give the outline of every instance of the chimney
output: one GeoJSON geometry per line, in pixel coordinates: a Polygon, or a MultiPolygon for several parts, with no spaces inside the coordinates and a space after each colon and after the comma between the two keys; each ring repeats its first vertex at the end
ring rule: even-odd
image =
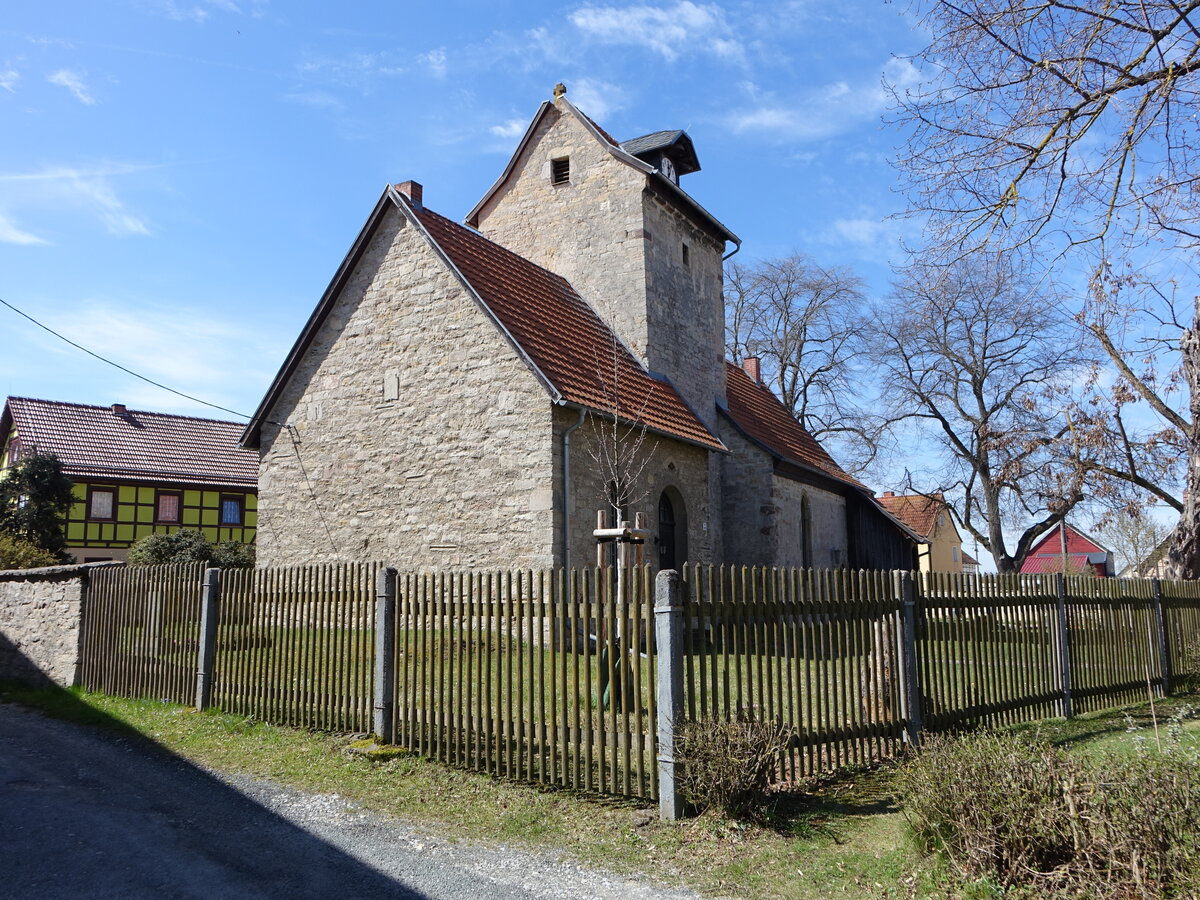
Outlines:
{"type": "Polygon", "coordinates": [[[881,496],[884,498],[894,498],[896,494],[892,491],[884,491],[881,496]]]}
{"type": "Polygon", "coordinates": [[[125,405],[120,403],[114,403],[111,407],[113,414],[119,416],[127,416],[127,409],[125,405]]]}
{"type": "Polygon", "coordinates": [[[745,372],[751,379],[757,383],[761,383],[761,374],[760,359],[756,356],[743,358],[742,367],[745,372]]]}
{"type": "Polygon", "coordinates": [[[411,200],[414,206],[418,208],[423,208],[423,188],[421,184],[414,181],[410,180],[396,185],[396,189],[411,200]]]}

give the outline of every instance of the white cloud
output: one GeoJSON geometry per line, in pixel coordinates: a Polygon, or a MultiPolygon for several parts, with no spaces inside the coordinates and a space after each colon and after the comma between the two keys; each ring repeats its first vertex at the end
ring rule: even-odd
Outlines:
{"type": "Polygon", "coordinates": [[[129,210],[117,194],[110,179],[115,175],[131,174],[145,167],[129,166],[112,166],[103,168],[87,169],[69,167],[49,168],[30,173],[0,174],[0,184],[5,185],[4,193],[9,201],[15,205],[77,209],[81,206],[91,212],[104,226],[109,233],[118,236],[150,234],[150,229],[142,218],[129,210]]]}
{"type": "Polygon", "coordinates": [[[328,91],[318,90],[298,91],[285,95],[284,100],[319,109],[340,109],[344,107],[343,101],[328,91]]]}
{"type": "Polygon", "coordinates": [[[445,77],[447,72],[446,57],[446,52],[444,48],[437,48],[421,55],[417,58],[425,64],[434,76],[440,78],[445,77]]]}
{"type": "Polygon", "coordinates": [[[393,55],[387,52],[354,52],[338,57],[314,58],[298,65],[300,76],[305,79],[325,84],[351,88],[367,93],[378,79],[397,77],[407,72],[408,68],[393,61],[393,55]]]}
{"type": "Polygon", "coordinates": [[[610,83],[586,78],[570,82],[568,97],[575,106],[594,120],[601,121],[607,118],[612,113],[624,108],[627,102],[627,96],[624,90],[610,83]]]}
{"type": "Polygon", "coordinates": [[[207,22],[213,10],[238,15],[248,15],[255,18],[262,18],[268,0],[253,0],[240,4],[231,0],[204,0],[198,3],[182,3],[175,0],[143,0],[143,5],[151,11],[174,21],[191,22],[202,24],[207,22]]]}
{"type": "Polygon", "coordinates": [[[20,74],[14,69],[10,67],[0,71],[0,87],[10,92],[15,92],[15,87],[20,78],[20,74]]]}
{"type": "Polygon", "coordinates": [[[518,119],[510,119],[502,124],[489,127],[490,133],[499,137],[508,138],[515,138],[521,136],[524,132],[527,126],[525,121],[518,119]]]}
{"type": "Polygon", "coordinates": [[[49,242],[35,235],[20,229],[7,217],[0,215],[0,243],[23,245],[47,244],[49,242]]]}
{"type": "Polygon", "coordinates": [[[729,118],[729,124],[737,132],[755,131],[772,133],[791,140],[814,140],[835,136],[879,116],[888,107],[889,97],[883,82],[903,88],[917,83],[921,76],[908,60],[891,59],[874,74],[857,81],[838,80],[811,91],[788,103],[759,102],[754,107],[737,112],[729,118]]]}
{"type": "Polygon", "coordinates": [[[585,7],[570,14],[569,19],[577,28],[594,39],[607,44],[642,46],[672,61],[687,51],[705,51],[726,59],[740,59],[743,52],[742,45],[733,34],[722,9],[714,4],[701,5],[687,0],[680,0],[671,6],[585,7]]]}
{"type": "Polygon", "coordinates": [[[86,105],[94,105],[96,101],[89,91],[80,74],[66,69],[54,72],[46,78],[48,82],[66,88],[82,103],[86,105]]]}

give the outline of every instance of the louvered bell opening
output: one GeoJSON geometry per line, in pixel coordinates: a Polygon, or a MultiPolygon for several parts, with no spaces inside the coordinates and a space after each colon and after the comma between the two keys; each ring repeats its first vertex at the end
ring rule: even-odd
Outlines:
{"type": "Polygon", "coordinates": [[[570,165],[569,158],[556,159],[551,161],[551,183],[555,185],[570,183],[570,165]]]}

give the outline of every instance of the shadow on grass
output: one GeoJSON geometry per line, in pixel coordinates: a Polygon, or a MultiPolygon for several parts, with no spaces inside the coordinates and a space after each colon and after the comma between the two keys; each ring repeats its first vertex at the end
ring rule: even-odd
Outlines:
{"type": "Polygon", "coordinates": [[[388,876],[264,806],[170,751],[125,723],[92,706],[71,691],[55,686],[1,634],[0,651],[6,677],[24,680],[0,682],[0,829],[0,864],[7,896],[369,896],[417,900],[428,896],[388,876]],[[86,726],[78,729],[53,719],[86,726]]]}

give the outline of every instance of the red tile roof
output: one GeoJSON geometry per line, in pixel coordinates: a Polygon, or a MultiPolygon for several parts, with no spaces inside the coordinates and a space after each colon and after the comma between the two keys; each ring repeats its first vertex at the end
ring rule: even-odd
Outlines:
{"type": "Polygon", "coordinates": [[[734,424],[749,437],[785,461],[817,471],[846,483],[865,488],[863,484],[842,470],[832,458],[800,424],[769,388],[754,381],[740,367],[727,362],[727,411],[734,424]]]}
{"type": "Polygon", "coordinates": [[[724,446],[697,417],[671,385],[650,375],[565,279],[498,245],[474,231],[424,208],[411,207],[423,226],[526,355],[567,402],[602,412],[616,410],[625,421],[644,422],[650,429],[722,451],[724,446]]]}
{"type": "Polygon", "coordinates": [[[945,502],[921,495],[890,495],[886,493],[875,498],[885,509],[919,535],[926,538],[931,536],[937,521],[938,514],[945,510],[945,502]]]}
{"type": "MultiPolygon", "coordinates": [[[[1063,571],[1063,560],[1061,555],[1043,555],[1045,556],[1028,557],[1024,560],[1020,569],[1020,574],[1029,574],[1058,573],[1063,571]]],[[[1087,554],[1068,554],[1068,574],[1077,574],[1091,570],[1103,575],[1105,571],[1104,563],[1093,563],[1089,561],[1087,554]]]]}
{"type": "Polygon", "coordinates": [[[73,478],[110,478],[116,480],[142,480],[171,483],[254,488],[257,484],[258,453],[241,449],[237,442],[244,426],[239,423],[133,410],[119,416],[112,408],[17,397],[9,397],[1,423],[15,425],[22,447],[55,454],[63,462],[65,474],[73,478]]]}

